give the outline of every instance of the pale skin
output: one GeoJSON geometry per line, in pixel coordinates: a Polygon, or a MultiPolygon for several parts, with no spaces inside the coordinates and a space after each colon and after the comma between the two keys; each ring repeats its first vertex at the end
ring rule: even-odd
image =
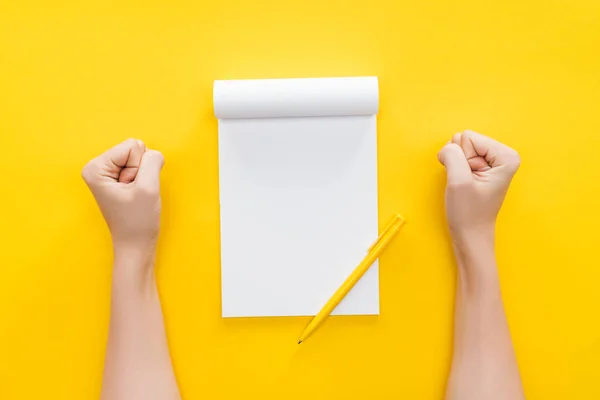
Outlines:
{"type": "Polygon", "coordinates": [[[180,396],[170,358],[160,302],[155,282],[154,263],[159,229],[161,206],[159,177],[164,161],[161,153],[148,149],[141,141],[129,139],[89,162],[83,169],[82,176],[92,192],[107,223],[112,237],[114,256],[111,303],[111,312],[101,398],[103,400],[180,400],[180,396]]]}
{"type": "Polygon", "coordinates": [[[521,400],[525,398],[517,363],[502,300],[494,247],[494,236],[496,219],[512,179],[520,164],[520,157],[516,151],[492,139],[471,131],[467,131],[455,135],[439,153],[438,158],[447,170],[446,209],[458,270],[455,312],[454,351],[450,375],[447,387],[446,400],[521,400]]]}
{"type": "MultiPolygon", "coordinates": [[[[81,172],[97,202],[111,233],[114,256],[110,323],[101,396],[101,400],[181,400],[170,357],[161,308],[154,275],[154,262],[159,231],[161,206],[159,177],[164,161],[162,154],[148,148],[139,140],[129,139],[90,161],[81,172]]],[[[458,268],[453,361],[445,400],[520,400],[525,398],[502,301],[494,250],[494,234],[496,219],[513,176],[519,167],[520,159],[514,150],[485,136],[469,131],[455,135],[439,153],[438,158],[447,170],[446,211],[458,268]]]]}

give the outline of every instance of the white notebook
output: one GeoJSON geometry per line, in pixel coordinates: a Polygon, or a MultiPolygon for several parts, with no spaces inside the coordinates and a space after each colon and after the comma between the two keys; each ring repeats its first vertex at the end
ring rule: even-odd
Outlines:
{"type": "MultiPolygon", "coordinates": [[[[214,81],[214,109],[218,124],[222,299],[222,317],[289,316],[315,315],[359,263],[378,234],[377,190],[376,117],[378,109],[378,82],[376,77],[343,78],[244,80],[214,81]]],[[[379,314],[378,266],[376,262],[335,310],[333,314],[360,315],[379,314]]]]}

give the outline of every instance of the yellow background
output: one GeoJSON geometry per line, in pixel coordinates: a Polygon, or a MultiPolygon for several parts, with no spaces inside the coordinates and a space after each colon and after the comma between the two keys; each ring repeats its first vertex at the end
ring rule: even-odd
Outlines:
{"type": "Polygon", "coordinates": [[[228,0],[116,2],[60,1],[49,4],[4,0],[0,6],[0,159],[2,175],[0,199],[0,399],[93,399],[98,397],[108,321],[111,254],[109,236],[93,200],[79,175],[84,162],[126,137],[138,137],[167,156],[162,176],[163,226],[158,259],[158,276],[175,370],[185,399],[283,398],[342,399],[441,399],[451,356],[452,311],[455,273],[443,215],[444,174],[436,159],[437,150],[454,132],[468,128],[488,134],[518,149],[524,160],[499,219],[498,252],[506,307],[528,399],[600,399],[600,215],[600,3],[596,1],[433,1],[228,0]],[[217,132],[211,101],[213,79],[374,75],[380,78],[379,151],[380,221],[399,211],[410,221],[381,261],[381,315],[377,317],[333,317],[306,343],[299,347],[294,340],[308,322],[307,318],[220,319],[217,132]]]}

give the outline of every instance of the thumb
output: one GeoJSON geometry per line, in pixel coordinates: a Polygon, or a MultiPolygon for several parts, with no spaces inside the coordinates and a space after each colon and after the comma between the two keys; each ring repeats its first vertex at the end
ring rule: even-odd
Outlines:
{"type": "Polygon", "coordinates": [[[153,150],[147,150],[142,157],[137,175],[134,182],[139,186],[148,190],[157,191],[160,189],[159,178],[160,172],[164,164],[164,157],[159,151],[153,150]]]}
{"type": "Polygon", "coordinates": [[[462,135],[463,141],[470,144],[470,147],[473,149],[477,156],[484,157],[486,162],[493,168],[503,166],[505,166],[511,177],[516,172],[520,164],[520,158],[518,153],[513,149],[493,139],[475,132],[467,130],[462,135]]]}
{"type": "Polygon", "coordinates": [[[443,164],[446,169],[447,175],[447,184],[461,184],[470,183],[472,179],[472,172],[465,155],[460,146],[454,143],[447,143],[438,154],[438,160],[443,164]]]}

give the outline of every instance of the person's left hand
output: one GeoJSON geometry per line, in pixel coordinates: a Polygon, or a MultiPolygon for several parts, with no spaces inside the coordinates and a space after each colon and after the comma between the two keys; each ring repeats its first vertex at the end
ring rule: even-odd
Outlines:
{"type": "Polygon", "coordinates": [[[141,140],[129,139],[90,161],[83,170],[81,175],[92,192],[98,204],[110,230],[115,248],[132,245],[137,247],[142,246],[154,246],[158,237],[159,229],[161,206],[159,175],[164,163],[163,155],[159,152],[154,150],[148,150],[141,140]]]}

